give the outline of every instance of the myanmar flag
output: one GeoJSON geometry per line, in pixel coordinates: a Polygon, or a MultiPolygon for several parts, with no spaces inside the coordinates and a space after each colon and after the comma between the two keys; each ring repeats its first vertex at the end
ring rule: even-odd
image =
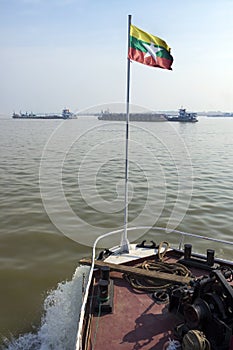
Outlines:
{"type": "Polygon", "coordinates": [[[167,45],[165,41],[155,36],[145,32],[133,25],[130,25],[130,39],[128,57],[130,59],[146,65],[172,70],[171,66],[173,61],[173,58],[170,53],[170,49],[168,45],[167,45]]]}

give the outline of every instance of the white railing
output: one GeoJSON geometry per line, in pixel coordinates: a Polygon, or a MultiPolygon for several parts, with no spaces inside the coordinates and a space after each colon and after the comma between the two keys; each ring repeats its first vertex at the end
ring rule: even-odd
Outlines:
{"type": "MultiPolygon", "coordinates": [[[[76,345],[75,350],[82,350],[82,335],[85,312],[87,304],[89,293],[90,288],[92,280],[95,262],[96,252],[96,248],[99,241],[109,236],[118,234],[122,233],[124,229],[121,229],[113,231],[104,234],[98,237],[94,243],[92,250],[92,262],[85,293],[84,295],[83,302],[81,309],[76,340],[76,345]]],[[[199,240],[209,241],[221,244],[222,245],[229,245],[233,247],[233,242],[204,236],[185,232],[177,230],[170,230],[166,228],[160,227],[139,226],[141,227],[135,227],[127,228],[127,232],[131,231],[142,230],[155,231],[153,230],[167,232],[170,234],[174,234],[180,237],[177,244],[177,249],[181,251],[185,237],[189,237],[195,238],[199,240]]],[[[221,260],[224,262],[230,262],[225,260],[221,260]]],[[[120,251],[120,246],[113,249],[119,248],[120,251]]]]}

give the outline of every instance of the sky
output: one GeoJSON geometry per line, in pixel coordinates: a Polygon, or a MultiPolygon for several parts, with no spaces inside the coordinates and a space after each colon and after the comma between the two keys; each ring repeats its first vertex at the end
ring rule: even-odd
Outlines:
{"type": "Polygon", "coordinates": [[[131,62],[130,103],[157,111],[176,110],[182,106],[191,111],[214,111],[233,112],[233,0],[150,0],[144,1],[126,0],[0,0],[0,116],[10,115],[14,112],[24,111],[43,112],[60,112],[65,106],[76,112],[86,110],[93,106],[101,106],[116,103],[125,103],[127,78],[127,45],[128,15],[132,14],[132,23],[145,31],[164,39],[170,47],[174,60],[172,71],[149,67],[135,62],[131,62]]]}

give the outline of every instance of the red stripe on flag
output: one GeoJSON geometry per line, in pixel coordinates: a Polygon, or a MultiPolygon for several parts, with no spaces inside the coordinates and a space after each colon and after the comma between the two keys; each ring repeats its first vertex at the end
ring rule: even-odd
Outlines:
{"type": "Polygon", "coordinates": [[[149,56],[145,57],[145,53],[144,53],[139,50],[133,49],[135,48],[130,47],[129,50],[128,54],[128,58],[130,59],[149,66],[172,70],[171,66],[172,62],[172,61],[165,58],[157,57],[156,60],[151,56],[149,56]]]}

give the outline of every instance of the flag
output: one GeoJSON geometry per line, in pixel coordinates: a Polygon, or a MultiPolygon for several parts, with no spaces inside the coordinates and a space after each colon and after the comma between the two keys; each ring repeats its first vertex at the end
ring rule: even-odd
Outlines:
{"type": "Polygon", "coordinates": [[[165,41],[155,36],[145,32],[133,25],[130,25],[130,37],[128,57],[130,59],[149,66],[172,70],[171,66],[173,61],[173,58],[170,53],[170,48],[165,41]]]}

